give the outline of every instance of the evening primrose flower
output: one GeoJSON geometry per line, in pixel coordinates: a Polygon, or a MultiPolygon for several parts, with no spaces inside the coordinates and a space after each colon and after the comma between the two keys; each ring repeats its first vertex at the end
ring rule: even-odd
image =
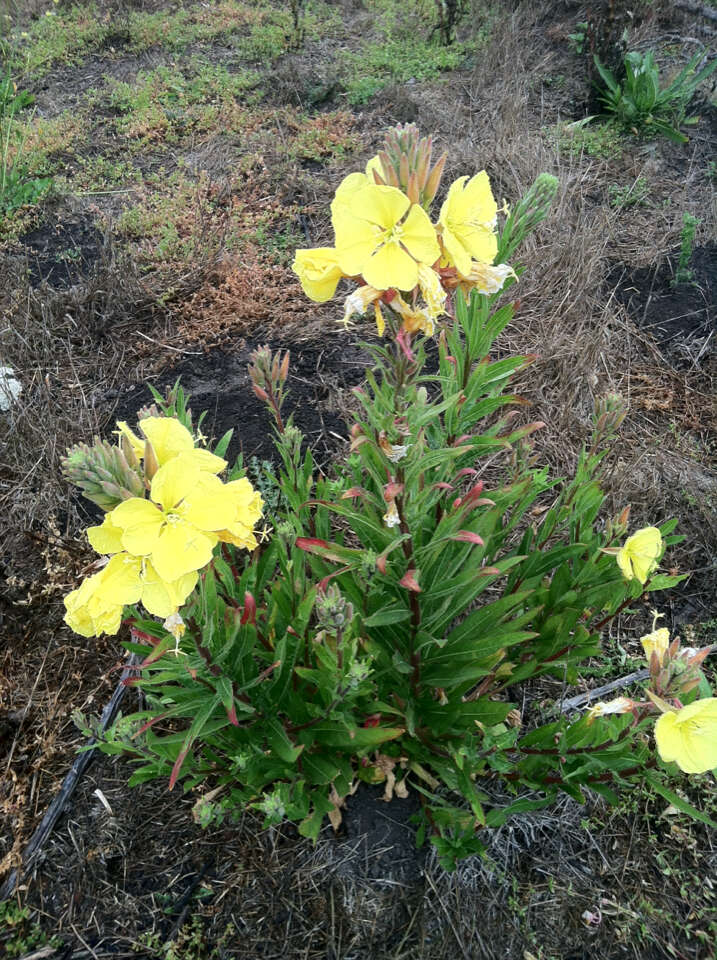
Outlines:
{"type": "Polygon", "coordinates": [[[292,267],[293,272],[298,276],[304,293],[315,302],[326,302],[334,296],[338,283],[344,275],[339,266],[337,250],[329,247],[321,248],[297,249],[292,267]]]}
{"type": "Polygon", "coordinates": [[[331,206],[340,268],[349,276],[363,276],[366,283],[378,289],[385,290],[394,287],[405,291],[413,289],[418,282],[418,263],[433,264],[441,256],[435,229],[424,210],[411,202],[403,192],[391,186],[369,185],[349,193],[345,202],[331,206]]]}
{"type": "Polygon", "coordinates": [[[445,253],[461,275],[467,276],[470,272],[472,259],[491,264],[498,251],[497,237],[494,230],[497,216],[497,207],[486,171],[481,171],[470,179],[466,176],[461,177],[452,184],[440,212],[438,224],[445,253]]]}
{"type": "Polygon", "coordinates": [[[85,637],[99,636],[104,633],[112,635],[117,633],[121,624],[123,605],[111,602],[99,592],[99,584],[101,572],[85,579],[78,589],[72,591],[63,599],[66,611],[64,621],[76,633],[85,637]]]}
{"type": "Polygon", "coordinates": [[[224,489],[231,498],[234,512],[232,522],[225,528],[216,532],[219,540],[247,550],[254,550],[257,546],[257,541],[254,535],[253,529],[263,515],[263,501],[259,493],[253,489],[249,480],[245,477],[224,485],[224,489]]]}
{"type": "Polygon", "coordinates": [[[641,529],[627,539],[624,545],[618,552],[616,558],[619,567],[626,579],[630,580],[636,578],[640,583],[645,584],[650,574],[656,569],[662,550],[662,538],[659,529],[653,526],[641,529]]]}
{"type": "Polygon", "coordinates": [[[142,439],[134,433],[125,421],[117,421],[117,432],[120,437],[124,436],[129,442],[133,451],[139,460],[144,459],[146,452],[146,440],[151,444],[158,465],[162,466],[174,457],[183,454],[190,454],[203,471],[216,474],[227,468],[227,461],[203,449],[195,447],[195,439],[190,431],[174,417],[147,417],[139,421],[139,426],[146,439],[142,439]]]}
{"type": "Polygon", "coordinates": [[[109,515],[111,524],[122,529],[121,542],[124,550],[136,557],[149,557],[153,567],[164,581],[171,582],[206,565],[218,540],[217,531],[228,529],[236,522],[237,509],[234,494],[216,476],[201,469],[193,455],[177,455],[158,469],[151,482],[150,500],[134,498],[123,501],[109,515]]]}
{"type": "Polygon", "coordinates": [[[650,664],[653,652],[657,654],[659,664],[662,665],[664,660],[665,655],[670,645],[670,633],[668,628],[660,628],[642,637],[640,641],[643,647],[648,664],[650,664]]]}
{"type": "Polygon", "coordinates": [[[696,701],[676,711],[665,712],[657,720],[655,726],[655,738],[659,754],[665,762],[676,762],[680,769],[687,773],[702,773],[715,769],[717,765],[717,698],[712,697],[696,701]]]}

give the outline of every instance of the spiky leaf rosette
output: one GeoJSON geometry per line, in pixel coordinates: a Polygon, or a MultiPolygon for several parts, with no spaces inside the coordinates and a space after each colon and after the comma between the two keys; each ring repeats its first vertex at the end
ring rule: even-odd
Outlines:
{"type": "Polygon", "coordinates": [[[145,486],[141,474],[129,464],[122,450],[118,447],[96,438],[92,446],[81,442],[70,449],[61,464],[63,475],[71,483],[80,489],[84,497],[94,503],[107,513],[123,501],[132,497],[145,497],[145,486]]]}

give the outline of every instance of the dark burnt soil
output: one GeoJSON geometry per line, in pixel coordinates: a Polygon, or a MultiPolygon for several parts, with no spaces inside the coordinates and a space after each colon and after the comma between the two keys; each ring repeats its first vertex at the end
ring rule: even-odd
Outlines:
{"type": "Polygon", "coordinates": [[[316,846],[302,839],[293,826],[262,830],[261,819],[248,812],[240,821],[203,830],[192,821],[191,809],[198,796],[167,792],[166,783],[145,784],[131,791],[125,785],[132,768],[123,760],[96,757],[48,841],[31,882],[30,905],[52,921],[51,929],[67,950],[80,948],[75,933],[80,918],[93,915],[93,924],[83,932],[83,943],[97,956],[122,955],[157,956],[152,947],[173,941],[177,950],[190,929],[200,931],[198,958],[216,956],[211,948],[219,946],[221,956],[236,958],[280,957],[324,960],[328,957],[391,957],[390,943],[418,946],[418,930],[407,936],[410,903],[422,897],[421,868],[426,852],[416,852],[414,833],[406,821],[420,806],[416,795],[380,804],[381,788],[365,788],[347,806],[339,838],[327,826],[316,846]],[[376,916],[376,908],[391,899],[390,924],[376,916]],[[348,943],[353,942],[354,953],[341,952],[348,943]]]}
{"type": "Polygon", "coordinates": [[[668,361],[677,368],[706,367],[715,356],[715,333],[717,326],[717,244],[713,243],[694,249],[689,265],[693,282],[674,284],[679,258],[670,258],[658,265],[631,269],[621,264],[613,268],[608,282],[615,287],[615,297],[625,306],[632,320],[655,341],[656,345],[668,361]]]}
{"type": "MultiPolygon", "coordinates": [[[[327,462],[349,437],[341,410],[347,406],[343,394],[363,380],[365,368],[370,364],[370,355],[356,343],[348,344],[336,338],[325,343],[266,340],[258,338],[247,338],[236,342],[231,349],[217,349],[185,359],[162,370],[153,385],[161,394],[179,379],[184,390],[191,395],[191,407],[196,418],[202,411],[208,411],[202,427],[204,433],[219,440],[228,429],[235,428],[227,455],[231,463],[241,452],[245,460],[253,456],[271,461],[275,456],[271,418],[263,402],[254,395],[247,369],[252,351],[266,342],[273,350],[291,348],[289,390],[283,413],[285,421],[293,414],[295,425],[301,430],[319,463],[327,462]]],[[[126,391],[106,394],[108,400],[118,399],[112,420],[134,420],[139,409],[153,400],[149,389],[142,385],[131,385],[126,391]]]]}
{"type": "Polygon", "coordinates": [[[104,237],[92,218],[84,214],[67,214],[61,218],[54,217],[19,238],[21,250],[27,258],[28,279],[33,287],[43,282],[56,289],[71,287],[85,279],[100,259],[104,244],[104,237]]]}

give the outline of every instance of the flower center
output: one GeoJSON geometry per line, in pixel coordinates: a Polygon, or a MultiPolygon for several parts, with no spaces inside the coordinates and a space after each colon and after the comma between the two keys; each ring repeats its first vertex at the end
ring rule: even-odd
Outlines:
{"type": "Polygon", "coordinates": [[[166,515],[166,521],[171,524],[177,524],[181,519],[181,515],[174,513],[170,513],[166,515]]]}
{"type": "Polygon", "coordinates": [[[384,239],[385,243],[400,243],[403,235],[403,228],[401,224],[395,224],[387,230],[384,239]]]}

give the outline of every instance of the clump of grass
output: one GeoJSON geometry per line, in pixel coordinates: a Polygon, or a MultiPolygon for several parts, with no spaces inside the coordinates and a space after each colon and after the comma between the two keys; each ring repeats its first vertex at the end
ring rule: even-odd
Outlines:
{"type": "Polygon", "coordinates": [[[355,150],[360,142],[358,135],[353,131],[354,123],[353,116],[345,111],[335,111],[311,116],[301,113],[289,123],[295,135],[289,147],[289,154],[296,159],[322,163],[330,160],[343,159],[355,150]]]}
{"type": "Polygon", "coordinates": [[[618,128],[609,122],[590,126],[586,126],[586,120],[568,124],[559,124],[550,131],[552,137],[561,153],[573,158],[577,158],[584,153],[591,157],[606,160],[616,159],[623,153],[623,144],[618,128]]]}
{"type": "Polygon", "coordinates": [[[697,226],[701,222],[687,211],[683,214],[683,224],[681,234],[681,245],[679,261],[673,282],[673,286],[690,283],[693,281],[693,272],[688,268],[692,257],[697,226]]]}
{"type": "Polygon", "coordinates": [[[633,183],[623,186],[616,183],[609,184],[608,189],[608,201],[611,207],[621,209],[627,207],[638,206],[644,204],[650,192],[650,186],[647,180],[644,176],[638,176],[633,183]]]}

